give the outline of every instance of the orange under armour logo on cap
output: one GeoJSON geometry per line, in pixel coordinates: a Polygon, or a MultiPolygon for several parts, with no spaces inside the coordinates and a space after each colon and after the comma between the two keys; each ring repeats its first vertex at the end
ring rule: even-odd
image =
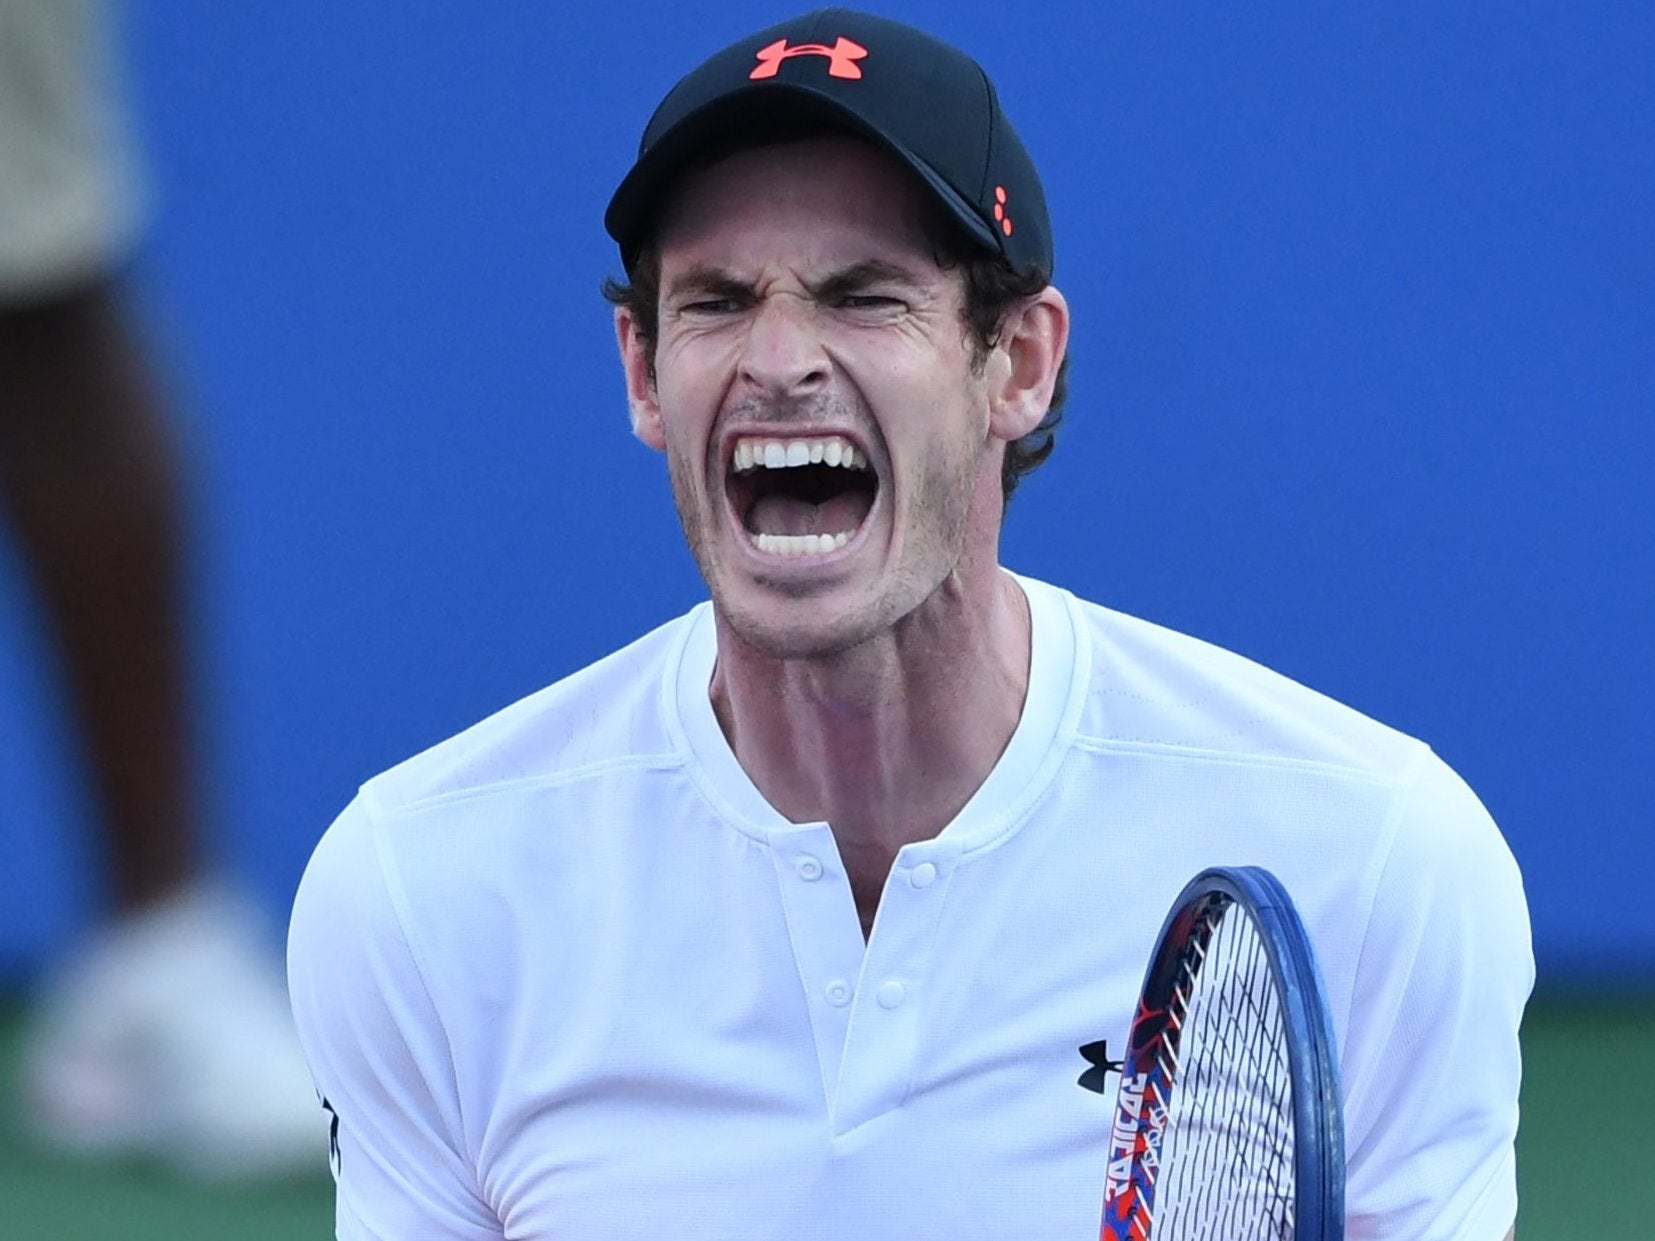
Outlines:
{"type": "Polygon", "coordinates": [[[765,46],[756,53],[758,64],[749,75],[750,79],[758,80],[776,77],[783,60],[800,55],[818,55],[829,59],[829,76],[845,79],[860,79],[863,75],[860,67],[856,62],[868,55],[867,49],[848,38],[840,36],[831,48],[824,44],[803,44],[790,47],[785,37],[765,46]]]}

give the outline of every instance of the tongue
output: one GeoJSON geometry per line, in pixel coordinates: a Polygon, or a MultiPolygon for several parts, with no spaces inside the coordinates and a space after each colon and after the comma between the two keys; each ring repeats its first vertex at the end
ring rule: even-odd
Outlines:
{"type": "Polygon", "coordinates": [[[765,495],[754,502],[747,524],[751,532],[782,535],[831,534],[854,531],[866,516],[871,502],[870,497],[854,492],[831,497],[820,504],[780,494],[765,495]]]}

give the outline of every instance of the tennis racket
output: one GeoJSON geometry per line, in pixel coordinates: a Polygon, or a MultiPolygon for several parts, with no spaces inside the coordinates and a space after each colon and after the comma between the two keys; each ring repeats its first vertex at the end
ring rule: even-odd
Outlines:
{"type": "Polygon", "coordinates": [[[1284,887],[1269,872],[1256,867],[1206,869],[1186,886],[1173,905],[1151,956],[1124,1060],[1110,1061],[1103,1041],[1080,1048],[1091,1065],[1079,1083],[1103,1094],[1108,1073],[1119,1072],[1104,1197],[1101,1241],[1343,1241],[1344,1168],[1341,1099],[1330,1016],[1310,942],[1284,887]]]}

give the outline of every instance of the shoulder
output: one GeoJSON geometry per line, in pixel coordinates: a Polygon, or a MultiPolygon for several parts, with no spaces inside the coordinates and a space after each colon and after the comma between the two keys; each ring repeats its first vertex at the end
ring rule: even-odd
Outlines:
{"type": "Polygon", "coordinates": [[[366,782],[360,798],[377,818],[414,810],[425,804],[524,783],[573,778],[594,770],[664,761],[675,752],[673,742],[663,723],[662,688],[705,611],[704,605],[661,626],[623,648],[521,700],[366,782]]]}
{"type": "MultiPolygon", "coordinates": [[[[367,781],[317,842],[294,899],[290,932],[290,966],[298,977],[328,980],[330,990],[352,987],[377,974],[383,993],[410,996],[415,1003],[448,972],[433,954],[432,925],[459,927],[468,946],[494,944],[523,912],[537,907],[555,884],[575,884],[597,849],[624,853],[629,836],[621,827],[650,821],[644,813],[620,813],[660,797],[661,774],[671,780],[684,761],[665,719],[662,695],[703,613],[699,608],[367,781]],[[453,924],[433,913],[464,906],[469,916],[453,924]],[[586,831],[602,809],[606,831],[586,831]],[[363,974],[354,980],[338,976],[352,969],[363,974]]],[[[585,886],[576,893],[596,901],[603,892],[585,886]]]]}
{"type": "Polygon", "coordinates": [[[1455,943],[1476,956],[1507,1010],[1519,1010],[1532,980],[1527,908],[1517,863],[1490,814],[1461,777],[1425,743],[1241,655],[1138,618],[1068,597],[1080,648],[1084,699],[1075,742],[1152,792],[1154,808],[1176,807],[1156,820],[1170,839],[1189,840],[1215,855],[1269,863],[1300,900],[1333,973],[1333,991],[1359,992],[1372,1012],[1406,991],[1408,1007],[1435,1005],[1460,984],[1432,944],[1455,943]]]}
{"type": "Polygon", "coordinates": [[[1524,907],[1516,863],[1490,815],[1465,781],[1425,743],[1235,652],[1156,624],[1071,597],[1071,609],[1089,653],[1080,744],[1186,760],[1186,771],[1202,767],[1266,769],[1269,789],[1285,800],[1294,789],[1319,796],[1336,787],[1350,790],[1351,799],[1316,804],[1365,809],[1357,819],[1345,812],[1326,828],[1347,858],[1354,848],[1348,834],[1361,821],[1369,867],[1366,894],[1381,919],[1401,913],[1387,898],[1411,892],[1410,908],[1475,899],[1480,885],[1491,903],[1519,915],[1524,907]]]}
{"type": "Polygon", "coordinates": [[[1229,759],[1322,765],[1381,780],[1396,779],[1418,760],[1421,742],[1251,659],[1195,637],[1071,596],[1071,606],[1082,640],[1090,652],[1088,698],[1080,723],[1081,736],[1095,743],[1168,748],[1229,759]]]}

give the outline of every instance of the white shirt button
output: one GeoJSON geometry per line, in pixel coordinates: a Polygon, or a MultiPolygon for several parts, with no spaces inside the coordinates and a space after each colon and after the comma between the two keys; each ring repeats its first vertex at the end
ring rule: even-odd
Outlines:
{"type": "Polygon", "coordinates": [[[900,982],[893,979],[882,983],[877,994],[878,1003],[885,1009],[894,1009],[904,1002],[906,994],[905,986],[900,982]]]}
{"type": "Polygon", "coordinates": [[[843,980],[836,979],[829,982],[825,988],[825,995],[828,1002],[835,1007],[841,1007],[849,1003],[852,995],[852,990],[849,984],[843,980]]]}
{"type": "Polygon", "coordinates": [[[823,875],[823,868],[819,860],[811,856],[804,856],[796,860],[795,866],[798,874],[804,881],[816,881],[823,875]]]}
{"type": "Polygon", "coordinates": [[[914,867],[909,873],[909,882],[915,889],[922,889],[929,886],[937,876],[937,868],[933,864],[926,862],[914,867]]]}

